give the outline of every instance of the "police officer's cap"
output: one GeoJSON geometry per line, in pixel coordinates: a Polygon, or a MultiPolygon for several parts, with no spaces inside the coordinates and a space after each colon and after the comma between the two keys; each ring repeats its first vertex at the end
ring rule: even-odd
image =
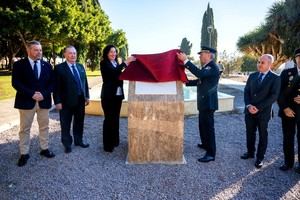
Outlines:
{"type": "Polygon", "coordinates": [[[201,48],[200,52],[197,53],[200,54],[204,52],[209,53],[213,53],[214,55],[217,51],[213,48],[205,46],[201,46],[201,48]]]}
{"type": "Polygon", "coordinates": [[[300,48],[296,49],[294,53],[296,59],[297,56],[300,56],[300,48]]]}

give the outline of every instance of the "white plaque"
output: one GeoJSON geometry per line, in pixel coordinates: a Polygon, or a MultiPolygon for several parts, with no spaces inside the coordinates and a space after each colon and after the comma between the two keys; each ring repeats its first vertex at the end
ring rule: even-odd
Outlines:
{"type": "Polygon", "coordinates": [[[168,95],[176,95],[176,81],[166,82],[160,82],[156,83],[144,82],[136,81],[136,89],[135,94],[139,95],[142,94],[147,94],[168,95]]]}

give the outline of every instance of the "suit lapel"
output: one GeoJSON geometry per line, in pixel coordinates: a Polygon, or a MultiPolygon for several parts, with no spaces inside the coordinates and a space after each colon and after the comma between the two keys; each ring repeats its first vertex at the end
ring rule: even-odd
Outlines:
{"type": "Polygon", "coordinates": [[[71,77],[71,78],[74,82],[75,84],[76,82],[75,78],[70,68],[67,63],[66,61],[64,65],[65,65],[64,69],[65,67],[65,70],[69,77],[71,77]]]}
{"type": "Polygon", "coordinates": [[[31,65],[29,60],[27,56],[26,58],[26,69],[30,75],[33,79],[36,79],[35,76],[34,72],[31,65]]]}

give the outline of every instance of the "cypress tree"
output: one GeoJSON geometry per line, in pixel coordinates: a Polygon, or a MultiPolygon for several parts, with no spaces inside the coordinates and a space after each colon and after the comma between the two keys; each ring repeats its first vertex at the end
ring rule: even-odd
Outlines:
{"type": "Polygon", "coordinates": [[[215,28],[214,21],[213,10],[214,9],[210,8],[210,4],[208,3],[207,9],[204,14],[203,17],[202,23],[201,38],[201,46],[206,46],[211,47],[215,49],[217,49],[217,29],[215,28]],[[210,43],[210,39],[209,32],[210,30],[211,38],[211,45],[210,43]],[[211,28],[208,28],[209,27],[211,28]]]}

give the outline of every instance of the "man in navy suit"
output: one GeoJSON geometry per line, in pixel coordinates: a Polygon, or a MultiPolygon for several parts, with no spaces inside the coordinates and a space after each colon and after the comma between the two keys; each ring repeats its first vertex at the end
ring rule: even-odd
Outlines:
{"type": "Polygon", "coordinates": [[[284,160],[284,164],[280,168],[280,170],[285,171],[292,169],[294,165],[295,159],[294,142],[295,144],[295,135],[297,136],[298,150],[297,152],[298,156],[298,165],[295,169],[296,172],[300,174],[300,48],[296,49],[294,54],[296,63],[294,68],[287,69],[282,72],[280,76],[281,78],[281,87],[280,94],[278,99],[278,103],[280,108],[279,111],[279,115],[282,120],[283,144],[284,160]]]}
{"type": "Polygon", "coordinates": [[[85,106],[89,104],[89,91],[86,73],[84,68],[81,64],[76,62],[77,58],[77,52],[74,46],[67,46],[64,51],[64,56],[66,61],[56,66],[54,70],[55,74],[54,101],[57,110],[59,110],[61,129],[61,140],[63,144],[65,149],[65,153],[70,153],[72,150],[71,146],[74,139],[75,146],[79,146],[83,148],[89,147],[89,144],[83,142],[83,133],[85,110],[85,106]],[[73,139],[70,133],[71,125],[73,120],[73,139]]]}
{"type": "Polygon", "coordinates": [[[202,67],[201,69],[198,68],[188,60],[186,55],[183,53],[177,53],[178,59],[182,61],[187,69],[199,79],[191,80],[185,85],[190,86],[197,86],[197,106],[199,113],[199,131],[202,144],[198,144],[198,147],[206,150],[205,156],[197,160],[200,162],[207,162],[214,161],[216,152],[215,134],[214,123],[214,113],[218,108],[218,99],[217,90],[219,78],[219,68],[213,60],[216,50],[210,47],[202,46],[200,52],[198,52],[200,60],[202,67]]]}
{"type": "Polygon", "coordinates": [[[37,119],[39,127],[39,139],[41,150],[40,154],[48,158],[51,158],[55,156],[52,152],[48,150],[49,130],[49,110],[51,107],[51,94],[53,87],[53,73],[52,66],[48,63],[42,60],[42,49],[41,44],[37,41],[32,41],[27,44],[27,51],[28,57],[20,60],[14,63],[12,74],[12,85],[16,90],[15,104],[14,107],[19,109],[20,117],[20,129],[19,134],[20,142],[19,146],[21,155],[17,164],[19,166],[24,166],[29,158],[30,136],[30,130],[35,113],[37,114],[37,119]]]}
{"type": "Polygon", "coordinates": [[[280,77],[271,71],[271,67],[274,59],[272,55],[268,54],[265,54],[260,57],[257,66],[258,71],[250,75],[248,79],[244,90],[245,112],[246,133],[247,139],[247,152],[242,155],[240,159],[245,159],[254,158],[255,148],[256,132],[257,128],[259,133],[259,137],[258,150],[257,148],[255,167],[257,168],[261,168],[263,164],[262,162],[267,148],[268,138],[268,123],[271,117],[272,108],[272,104],[277,100],[279,94],[280,88],[280,77]]]}

